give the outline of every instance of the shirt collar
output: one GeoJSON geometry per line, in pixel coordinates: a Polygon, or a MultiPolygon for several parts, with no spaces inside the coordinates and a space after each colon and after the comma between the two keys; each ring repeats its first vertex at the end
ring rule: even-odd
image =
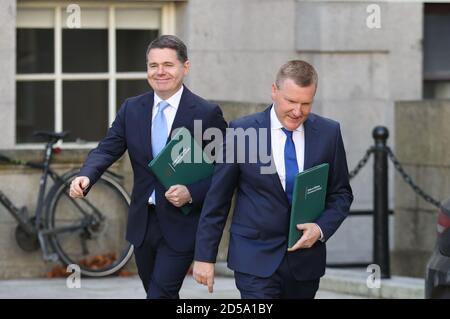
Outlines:
{"type": "MultiPolygon", "coordinates": [[[[182,85],[179,90],[168,99],[166,100],[165,101],[170,104],[170,106],[177,110],[180,103],[181,97],[183,92],[184,86],[182,85]]],[[[154,107],[156,107],[162,100],[155,92],[154,95],[154,107]]]]}
{"type": "MultiPolygon", "coordinates": [[[[277,116],[275,112],[275,107],[273,103],[272,105],[270,115],[271,129],[279,129],[283,128],[283,127],[277,116]]],[[[303,122],[295,131],[301,132],[304,129],[303,122]]]]}

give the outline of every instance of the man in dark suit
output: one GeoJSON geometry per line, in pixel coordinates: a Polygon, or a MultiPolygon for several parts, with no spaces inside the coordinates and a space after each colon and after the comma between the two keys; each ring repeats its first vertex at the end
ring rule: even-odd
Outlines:
{"type": "Polygon", "coordinates": [[[324,275],[326,264],[326,252],[325,243],[333,234],[347,216],[353,197],[349,181],[346,157],[339,124],[332,120],[310,113],[318,81],[317,73],[311,65],[304,61],[294,60],[282,66],[272,87],[273,104],[263,112],[244,117],[231,122],[230,128],[238,129],[228,134],[223,151],[224,159],[216,165],[210,189],[205,200],[199,223],[197,234],[193,275],[198,282],[208,286],[211,293],[214,281],[214,267],[219,243],[230,206],[232,196],[236,188],[236,205],[231,225],[228,255],[228,267],[234,270],[236,285],[243,298],[314,298],[319,285],[320,277],[324,275]],[[304,233],[292,248],[288,249],[287,242],[294,178],[297,173],[322,163],[330,163],[325,210],[315,222],[296,225],[304,233]],[[239,131],[255,138],[247,144],[238,141],[239,131]],[[268,151],[273,170],[268,170],[261,151],[268,151]],[[257,158],[253,163],[249,158],[257,158]],[[251,134],[255,130],[260,133],[251,134]]]}
{"type": "Polygon", "coordinates": [[[91,187],[108,167],[128,151],[134,175],[134,182],[129,213],[126,238],[133,245],[139,275],[149,298],[177,298],[184,278],[193,260],[195,237],[199,217],[204,198],[210,185],[211,178],[204,179],[190,185],[175,185],[166,190],[151,172],[147,165],[162,149],[176,128],[186,127],[194,137],[194,120],[201,121],[203,130],[215,128],[225,131],[226,124],[219,106],[208,102],[190,91],[182,83],[189,70],[189,63],[186,47],[182,41],[174,36],[161,36],[150,43],[146,53],[148,85],[154,90],[139,96],[128,98],[122,105],[106,136],[95,149],[90,152],[79,174],[71,184],[70,196],[77,198],[85,196],[91,187]],[[188,215],[183,214],[179,208],[187,204],[192,209],[188,215]]]}

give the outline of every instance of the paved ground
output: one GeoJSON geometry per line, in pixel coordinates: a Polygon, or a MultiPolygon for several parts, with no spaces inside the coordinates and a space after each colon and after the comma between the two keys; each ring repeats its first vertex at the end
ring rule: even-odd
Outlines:
{"type": "MultiPolygon", "coordinates": [[[[11,298],[22,298],[26,299],[33,298],[43,298],[69,299],[73,298],[88,299],[117,299],[115,298],[125,299],[134,298],[141,299],[146,297],[138,277],[133,276],[128,278],[117,278],[117,277],[97,279],[81,278],[81,288],[67,288],[65,279],[32,279],[6,280],[0,281],[0,299],[11,298]]],[[[227,277],[217,277],[215,281],[214,294],[209,294],[206,287],[198,284],[189,275],[186,279],[180,293],[180,298],[193,298],[204,299],[208,298],[225,299],[234,299],[239,298],[239,293],[234,284],[234,279],[227,277]]],[[[362,297],[320,290],[315,298],[322,299],[337,299],[360,298],[362,297]]]]}

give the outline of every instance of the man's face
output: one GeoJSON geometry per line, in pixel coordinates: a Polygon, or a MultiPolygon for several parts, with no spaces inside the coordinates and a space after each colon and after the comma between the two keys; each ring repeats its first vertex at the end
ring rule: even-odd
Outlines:
{"type": "Polygon", "coordinates": [[[307,118],[311,110],[316,89],[316,85],[314,83],[309,86],[305,87],[298,86],[292,79],[287,78],[281,83],[279,89],[274,83],[272,86],[272,97],[275,107],[275,112],[279,120],[283,127],[291,131],[297,129],[307,118]]]}
{"type": "Polygon", "coordinates": [[[147,61],[147,76],[148,82],[158,96],[165,100],[169,98],[178,91],[182,84],[184,77],[188,74],[189,68],[189,61],[182,63],[178,60],[177,55],[175,50],[168,48],[161,49],[155,48],[150,50],[147,61]]]}

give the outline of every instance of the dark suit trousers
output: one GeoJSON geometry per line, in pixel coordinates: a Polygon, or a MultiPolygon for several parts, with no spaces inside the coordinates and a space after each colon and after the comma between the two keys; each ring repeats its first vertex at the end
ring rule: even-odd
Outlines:
{"type": "Polygon", "coordinates": [[[175,251],[168,246],[162,234],[156,213],[152,207],[147,210],[149,215],[144,242],[140,247],[135,247],[134,252],[139,275],[142,281],[148,299],[159,299],[163,298],[178,299],[181,286],[188,270],[193,260],[193,251],[188,253],[175,251]]]}
{"type": "Polygon", "coordinates": [[[240,292],[242,299],[313,299],[319,287],[319,279],[307,281],[297,281],[291,272],[288,262],[287,254],[285,255],[280,265],[274,274],[267,278],[260,277],[235,271],[235,279],[236,285],[240,292]]]}

